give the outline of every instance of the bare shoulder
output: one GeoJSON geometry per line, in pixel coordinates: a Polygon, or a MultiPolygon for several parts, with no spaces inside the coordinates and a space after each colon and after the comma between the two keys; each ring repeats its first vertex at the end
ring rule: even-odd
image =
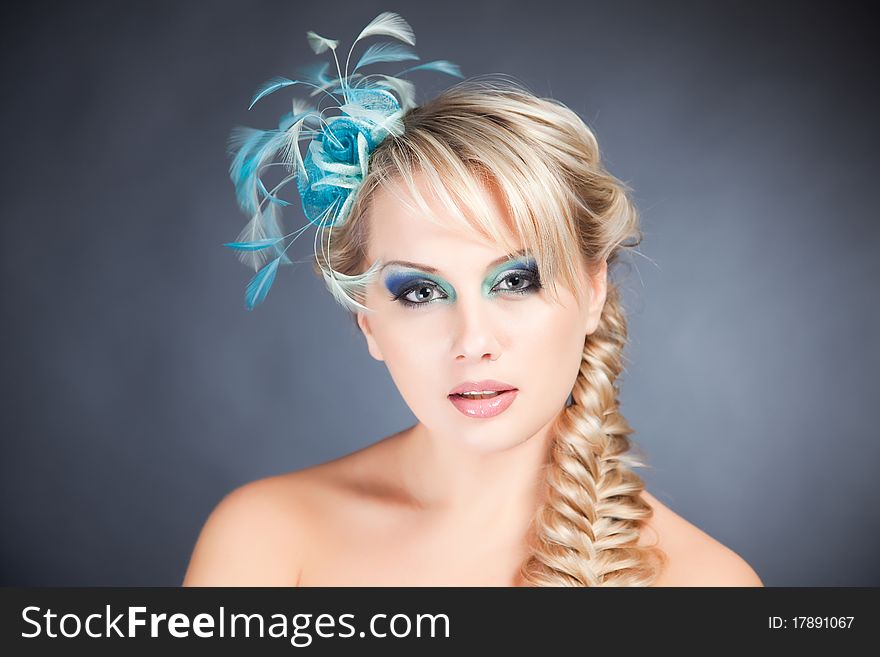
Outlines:
{"type": "Polygon", "coordinates": [[[295,471],[268,477],[245,484],[226,494],[212,510],[202,528],[192,553],[182,586],[294,586],[298,584],[306,556],[318,542],[316,537],[324,519],[350,499],[352,490],[359,488],[362,471],[369,471],[368,462],[374,460],[378,444],[342,457],[295,471]]]}
{"type": "Polygon", "coordinates": [[[650,530],[647,543],[656,544],[669,556],[667,565],[654,586],[699,586],[762,587],[763,583],[753,568],[737,553],[680,516],[644,490],[642,496],[653,507],[654,515],[649,523],[650,530]]]}
{"type": "Polygon", "coordinates": [[[297,582],[299,556],[304,548],[304,514],[300,511],[303,501],[299,491],[303,477],[295,473],[269,477],[245,484],[226,494],[212,510],[202,528],[192,553],[182,586],[293,586],[297,582]]]}

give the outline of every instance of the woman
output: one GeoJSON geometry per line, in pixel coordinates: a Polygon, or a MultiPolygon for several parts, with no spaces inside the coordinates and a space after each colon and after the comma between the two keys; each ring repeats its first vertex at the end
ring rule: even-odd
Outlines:
{"type": "MultiPolygon", "coordinates": [[[[759,577],[741,557],[660,503],[631,468],[643,464],[631,454],[631,428],[619,410],[617,382],[628,332],[619,294],[608,270],[641,240],[636,212],[623,184],[604,169],[595,137],[581,119],[560,102],[537,97],[513,83],[471,81],[460,82],[421,106],[401,104],[400,123],[374,144],[369,129],[351,142],[370,154],[356,185],[332,187],[333,199],[308,197],[328,187],[310,183],[358,164],[354,147],[338,158],[342,167],[323,166],[331,145],[342,146],[342,132],[325,130],[314,141],[324,148],[300,163],[288,147],[288,162],[296,166],[305,215],[322,228],[315,266],[336,298],[351,312],[373,358],[384,362],[417,423],[355,453],[306,469],[252,482],[229,493],[210,514],[194,550],[183,585],[646,586],[762,586],[759,577]],[[329,205],[336,214],[333,222],[314,221],[329,205]]],[[[239,244],[276,252],[275,267],[285,263],[277,232],[266,230],[239,244]]],[[[275,276],[270,262],[249,286],[249,308],[261,300],[275,276]]],[[[265,190],[266,207],[274,207],[273,191],[265,190]]],[[[385,21],[403,19],[386,12],[385,21]]]]}

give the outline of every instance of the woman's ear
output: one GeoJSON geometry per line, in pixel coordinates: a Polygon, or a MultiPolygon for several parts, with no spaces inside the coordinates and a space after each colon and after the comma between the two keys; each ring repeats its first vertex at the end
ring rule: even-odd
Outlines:
{"type": "Polygon", "coordinates": [[[361,312],[357,312],[357,324],[364,335],[367,342],[369,352],[373,358],[379,361],[385,361],[376,342],[369,324],[369,320],[365,313],[361,312]]]}
{"type": "Polygon", "coordinates": [[[588,310],[587,327],[586,335],[590,335],[597,330],[601,315],[605,302],[607,294],[607,261],[602,260],[600,264],[589,273],[590,299],[588,310]]]}

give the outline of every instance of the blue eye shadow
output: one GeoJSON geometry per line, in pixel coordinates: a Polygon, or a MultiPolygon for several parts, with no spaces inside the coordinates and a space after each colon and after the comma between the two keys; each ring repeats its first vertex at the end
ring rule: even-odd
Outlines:
{"type": "Polygon", "coordinates": [[[530,271],[537,280],[539,274],[536,260],[531,256],[526,258],[520,258],[505,262],[496,267],[487,277],[484,281],[483,288],[484,294],[492,289],[497,277],[503,272],[516,269],[530,271]]]}
{"type": "Polygon", "coordinates": [[[392,272],[385,277],[384,283],[389,292],[396,297],[403,295],[407,290],[420,284],[425,283],[439,287],[451,300],[455,300],[455,293],[449,284],[436,279],[428,274],[416,272],[392,272]]]}

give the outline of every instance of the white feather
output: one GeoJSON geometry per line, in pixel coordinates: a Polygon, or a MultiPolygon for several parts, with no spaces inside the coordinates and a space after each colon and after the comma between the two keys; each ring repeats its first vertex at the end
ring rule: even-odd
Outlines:
{"type": "Polygon", "coordinates": [[[305,119],[304,117],[297,121],[286,131],[284,144],[281,150],[281,157],[288,171],[292,171],[295,166],[297,176],[305,176],[305,170],[299,146],[300,133],[305,119]]]}
{"type": "Polygon", "coordinates": [[[348,67],[351,54],[357,42],[366,37],[378,35],[387,35],[398,39],[412,46],[415,45],[415,37],[414,32],[409,23],[398,14],[394,12],[390,12],[386,11],[381,13],[366,26],[352,44],[347,56],[345,64],[345,76],[347,79],[348,73],[348,67]]]}
{"type": "Polygon", "coordinates": [[[297,97],[293,97],[292,102],[292,111],[293,115],[300,114],[312,109],[312,105],[303,99],[297,97]]]}
{"type": "Polygon", "coordinates": [[[401,108],[405,111],[415,105],[415,85],[410,81],[382,74],[378,74],[384,81],[377,84],[386,85],[395,91],[400,99],[401,103],[401,108]]]}
{"type": "Polygon", "coordinates": [[[316,54],[320,54],[324,52],[329,48],[335,51],[340,41],[326,38],[319,35],[313,31],[309,30],[307,33],[307,38],[310,46],[316,54]]]}
{"type": "MultiPolygon", "coordinates": [[[[262,239],[266,239],[267,235],[262,213],[258,210],[237,236],[236,241],[241,242],[255,241],[262,239]]],[[[247,266],[253,268],[256,272],[265,263],[269,256],[268,249],[262,249],[251,251],[237,250],[236,254],[239,260],[247,266]]]]}
{"type": "Polygon", "coordinates": [[[380,14],[364,28],[354,43],[369,36],[380,35],[385,35],[394,37],[411,45],[415,45],[415,36],[413,30],[406,20],[396,13],[387,11],[380,14]]]}

